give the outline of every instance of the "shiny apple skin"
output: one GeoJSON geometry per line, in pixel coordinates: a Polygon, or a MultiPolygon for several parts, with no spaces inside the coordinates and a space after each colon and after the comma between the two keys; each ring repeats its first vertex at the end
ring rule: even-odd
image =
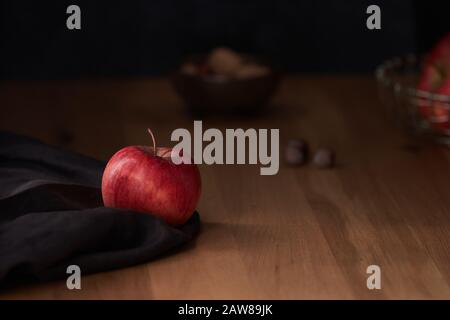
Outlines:
{"type": "Polygon", "coordinates": [[[108,162],[102,177],[102,190],[103,202],[106,207],[129,209],[140,212],[156,215],[171,225],[176,226],[184,224],[192,215],[195,210],[201,194],[201,177],[196,164],[175,164],[171,161],[170,148],[158,148],[155,156],[153,152],[153,148],[141,146],[129,146],[118,151],[108,162]]]}
{"type": "MultiPolygon", "coordinates": [[[[424,65],[418,84],[418,89],[427,92],[443,95],[450,95],[450,33],[448,33],[432,48],[425,58],[424,65]]],[[[450,127],[450,113],[445,103],[434,101],[430,104],[430,101],[423,99],[419,101],[419,111],[422,116],[430,121],[431,127],[440,133],[448,135],[450,127]]]]}

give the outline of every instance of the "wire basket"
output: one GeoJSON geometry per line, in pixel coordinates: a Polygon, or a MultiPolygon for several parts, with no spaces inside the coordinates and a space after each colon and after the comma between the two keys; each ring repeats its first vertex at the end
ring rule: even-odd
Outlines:
{"type": "Polygon", "coordinates": [[[421,59],[414,55],[407,55],[407,56],[390,59],[381,64],[376,70],[376,76],[380,98],[390,118],[394,119],[397,124],[404,128],[411,134],[418,137],[422,137],[430,140],[450,147],[450,95],[445,95],[435,94],[431,92],[417,89],[421,67],[421,59]]]}

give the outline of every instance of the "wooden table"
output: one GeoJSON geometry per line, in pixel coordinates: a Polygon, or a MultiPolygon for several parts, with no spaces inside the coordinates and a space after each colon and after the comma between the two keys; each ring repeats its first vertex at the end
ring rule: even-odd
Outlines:
{"type": "MultiPolygon", "coordinates": [[[[312,148],[328,145],[337,151],[338,167],[331,170],[320,170],[310,166],[292,168],[282,164],[278,176],[259,176],[259,166],[201,166],[204,190],[199,207],[204,228],[196,240],[178,252],[139,266],[83,277],[81,291],[67,291],[65,281],[23,287],[1,292],[0,299],[22,298],[70,299],[74,298],[213,299],[223,298],[241,299],[382,298],[450,298],[450,151],[434,146],[411,147],[411,141],[383,117],[382,108],[377,98],[374,80],[368,76],[310,76],[286,78],[274,100],[270,112],[256,119],[202,119],[205,127],[232,128],[280,128],[281,146],[291,137],[302,137],[309,140],[312,148]],[[381,266],[382,290],[368,290],[366,286],[366,268],[373,264],[381,266]]],[[[182,103],[173,92],[168,82],[162,79],[100,79],[87,81],[15,82],[2,83],[0,91],[0,128],[33,136],[105,160],[122,146],[133,144],[151,144],[145,128],[152,127],[160,144],[169,144],[171,130],[180,127],[192,128],[193,120],[184,111],[182,103]]]]}

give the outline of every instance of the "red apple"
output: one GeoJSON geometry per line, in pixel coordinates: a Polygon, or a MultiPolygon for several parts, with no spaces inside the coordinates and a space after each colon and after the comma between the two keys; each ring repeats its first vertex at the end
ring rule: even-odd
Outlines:
{"type": "Polygon", "coordinates": [[[425,59],[425,65],[433,65],[435,66],[444,73],[449,73],[450,69],[450,59],[449,61],[450,53],[450,33],[448,33],[437,42],[427,55],[425,59]]]}
{"type": "MultiPolygon", "coordinates": [[[[427,55],[424,61],[423,69],[419,80],[418,89],[427,92],[446,96],[450,96],[450,32],[435,45],[427,55]]],[[[447,134],[450,126],[449,121],[449,107],[448,103],[438,101],[435,99],[430,99],[422,98],[419,103],[419,111],[422,116],[430,122],[432,127],[441,133],[447,134]]]]}
{"type": "Polygon", "coordinates": [[[438,95],[447,96],[447,101],[440,101],[437,99],[432,103],[431,110],[430,120],[432,123],[434,128],[438,129],[441,132],[445,134],[450,135],[449,128],[450,130],[450,120],[449,122],[450,114],[450,101],[449,103],[450,95],[450,74],[443,83],[435,92],[438,95]]]}
{"type": "Polygon", "coordinates": [[[154,147],[140,146],[128,146],[118,151],[108,162],[102,177],[102,194],[105,207],[122,208],[152,214],[159,217],[171,225],[178,226],[184,224],[192,215],[197,205],[201,191],[201,178],[197,165],[184,163],[176,165],[172,162],[171,155],[172,148],[155,148],[155,141],[154,147]]]}

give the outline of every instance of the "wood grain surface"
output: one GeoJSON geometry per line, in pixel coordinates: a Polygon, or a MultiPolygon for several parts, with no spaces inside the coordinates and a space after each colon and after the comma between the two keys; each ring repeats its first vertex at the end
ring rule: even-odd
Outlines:
{"type": "MultiPolygon", "coordinates": [[[[0,299],[249,299],[404,299],[450,299],[450,152],[446,149],[413,141],[387,121],[377,98],[375,83],[371,76],[310,76],[306,77],[289,77],[284,80],[267,113],[252,119],[224,119],[219,116],[203,120],[204,127],[231,128],[280,128],[281,148],[292,136],[308,139],[312,149],[325,145],[336,150],[338,163],[334,170],[321,170],[309,165],[295,169],[282,163],[277,176],[259,176],[259,166],[237,165],[201,166],[204,190],[199,207],[203,224],[201,232],[196,240],[179,250],[148,263],[120,270],[82,277],[82,291],[69,291],[64,281],[28,286],[1,291],[0,299]],[[373,264],[380,265],[382,274],[382,290],[368,290],[366,286],[366,268],[373,264]]],[[[171,131],[179,127],[192,128],[194,118],[189,117],[166,79],[143,79],[29,82],[4,82],[0,84],[0,129],[26,134],[106,161],[118,149],[126,145],[151,144],[145,128],[150,127],[156,133],[159,145],[169,145],[171,131]]]]}

